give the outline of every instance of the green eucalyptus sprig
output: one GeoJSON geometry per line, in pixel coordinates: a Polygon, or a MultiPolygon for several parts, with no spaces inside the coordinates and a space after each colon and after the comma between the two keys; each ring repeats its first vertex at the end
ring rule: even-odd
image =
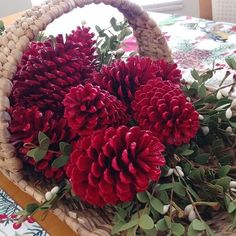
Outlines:
{"type": "MultiPolygon", "coordinates": [[[[167,165],[162,168],[162,176],[158,183],[151,183],[148,191],[137,194],[136,199],[129,203],[121,204],[116,207],[116,213],[114,220],[113,235],[125,232],[125,235],[143,235],[154,236],[158,235],[179,236],[185,235],[192,236],[203,235],[214,236],[215,234],[208,220],[219,210],[229,214],[232,221],[232,228],[236,226],[236,188],[234,159],[236,142],[236,120],[234,116],[233,110],[236,106],[236,100],[219,94],[222,89],[229,87],[228,93],[232,92],[233,87],[236,83],[234,80],[231,84],[224,85],[225,80],[229,77],[230,71],[226,72],[218,88],[214,91],[209,91],[207,85],[208,80],[211,79],[220,68],[214,68],[200,75],[196,70],[191,71],[192,76],[195,80],[192,84],[184,83],[183,88],[186,95],[193,104],[199,113],[199,120],[201,128],[195,138],[188,144],[184,144],[178,148],[170,146],[166,146],[166,159],[167,165]]],[[[236,69],[236,62],[233,58],[226,61],[232,69],[236,69]]]]}
{"type": "Polygon", "coordinates": [[[16,213],[16,214],[20,216],[19,221],[18,219],[19,223],[25,222],[24,221],[27,217],[32,216],[38,212],[43,212],[43,220],[47,215],[49,210],[54,208],[56,206],[57,202],[61,200],[66,194],[70,193],[71,189],[71,186],[69,182],[65,180],[64,181],[60,183],[60,186],[56,186],[51,189],[50,191],[45,194],[45,201],[42,203],[41,204],[37,203],[31,203],[26,205],[24,209],[16,213]],[[49,198],[49,194],[50,192],[50,196],[49,198]]]}
{"type": "Polygon", "coordinates": [[[59,150],[52,150],[48,147],[50,147],[50,138],[44,133],[40,131],[38,134],[38,141],[39,145],[37,145],[29,143],[24,144],[24,147],[30,149],[27,153],[27,156],[34,158],[35,161],[38,162],[44,159],[44,158],[47,154],[48,153],[53,153],[59,156],[51,162],[51,167],[56,168],[60,168],[67,164],[72,147],[69,143],[63,142],[59,142],[59,150]]]}
{"type": "Polygon", "coordinates": [[[2,35],[2,34],[5,29],[4,23],[1,19],[0,22],[0,35],[2,35]]]}
{"type": "Polygon", "coordinates": [[[95,26],[95,28],[98,34],[97,41],[96,45],[99,63],[99,68],[104,64],[110,64],[113,60],[121,58],[124,54],[126,52],[120,48],[121,44],[127,36],[129,36],[132,32],[127,21],[127,20],[121,22],[117,22],[117,21],[113,16],[110,21],[111,26],[105,29],[101,29],[99,26],[95,26]]]}

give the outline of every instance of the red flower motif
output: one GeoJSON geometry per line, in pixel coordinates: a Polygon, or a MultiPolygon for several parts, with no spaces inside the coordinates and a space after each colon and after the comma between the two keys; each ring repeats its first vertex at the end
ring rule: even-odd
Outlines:
{"type": "Polygon", "coordinates": [[[89,78],[96,66],[95,61],[96,58],[94,54],[95,50],[93,38],[94,34],[89,33],[89,29],[85,28],[78,28],[78,29],[68,36],[67,36],[65,42],[62,35],[58,35],[54,40],[50,39],[44,42],[32,42],[24,54],[17,72],[14,78],[14,82],[11,99],[11,104],[18,103],[26,107],[30,107],[36,105],[43,111],[47,110],[49,106],[51,110],[59,112],[63,115],[63,107],[61,103],[70,88],[89,78]]]}
{"type": "Polygon", "coordinates": [[[41,172],[48,178],[53,178],[57,180],[61,179],[64,175],[64,171],[63,168],[57,169],[51,169],[51,163],[59,156],[51,153],[47,153],[43,160],[35,162],[33,158],[26,155],[29,150],[22,145],[25,143],[32,143],[38,146],[38,134],[40,130],[49,136],[51,141],[50,145],[58,145],[59,141],[64,141],[69,142],[75,138],[75,133],[71,131],[68,127],[67,122],[65,118],[61,118],[51,111],[47,111],[43,112],[39,111],[38,107],[34,106],[30,108],[25,108],[22,106],[17,105],[10,108],[9,113],[12,119],[9,129],[12,135],[12,141],[17,148],[19,156],[26,162],[31,165],[35,166],[36,171],[41,172]],[[48,173],[52,171],[51,175],[48,173]]]}
{"type": "Polygon", "coordinates": [[[0,214],[0,220],[3,220],[8,218],[9,217],[5,214],[0,214]]]}
{"type": "Polygon", "coordinates": [[[110,126],[116,127],[122,124],[128,124],[128,117],[126,114],[126,107],[115,97],[111,95],[107,91],[100,89],[100,87],[87,83],[88,84],[78,86],[71,89],[69,93],[66,96],[63,102],[65,106],[65,111],[64,116],[68,121],[69,126],[74,130],[80,135],[87,135],[91,134],[94,130],[99,129],[104,129],[110,126]]]}
{"type": "Polygon", "coordinates": [[[103,66],[100,73],[95,73],[94,78],[95,83],[99,85],[102,88],[108,91],[122,101],[128,104],[133,100],[134,94],[136,90],[140,85],[145,84],[148,80],[156,78],[156,63],[152,59],[144,57],[129,57],[126,62],[121,60],[115,61],[112,65],[108,66],[103,66]]]}
{"type": "Polygon", "coordinates": [[[33,217],[29,216],[27,218],[28,223],[34,223],[35,221],[33,217]]]}
{"type": "Polygon", "coordinates": [[[167,81],[150,80],[146,85],[142,86],[137,91],[135,95],[135,99],[132,105],[133,110],[135,119],[138,121],[140,127],[152,131],[160,140],[162,142],[166,144],[172,144],[177,146],[183,143],[188,143],[196,134],[199,128],[198,112],[193,107],[192,103],[188,102],[180,89],[176,88],[171,82],[167,81]]]}
{"type": "Polygon", "coordinates": [[[112,205],[122,202],[131,201],[135,196],[137,192],[145,191],[148,187],[150,181],[157,181],[161,175],[160,166],[165,165],[165,160],[162,154],[164,147],[154,135],[149,131],[142,130],[138,127],[129,128],[125,126],[121,126],[116,129],[111,127],[103,131],[99,130],[95,131],[91,136],[84,137],[79,140],[71,155],[70,162],[67,167],[67,174],[72,184],[73,191],[83,200],[93,205],[96,205],[101,207],[107,204],[112,205]]]}
{"type": "Polygon", "coordinates": [[[22,223],[15,222],[13,225],[13,227],[15,230],[19,229],[22,225],[22,223]]]}

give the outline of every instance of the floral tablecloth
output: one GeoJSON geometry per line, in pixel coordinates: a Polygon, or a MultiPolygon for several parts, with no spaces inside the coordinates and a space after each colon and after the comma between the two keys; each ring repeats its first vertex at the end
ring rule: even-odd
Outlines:
{"type": "MultiPolygon", "coordinates": [[[[151,17],[157,22],[165,36],[169,46],[171,48],[174,61],[176,62],[183,73],[183,78],[189,81],[193,80],[190,74],[191,70],[195,69],[200,72],[213,68],[213,64],[217,67],[223,67],[224,69],[217,72],[212,79],[208,81],[209,86],[216,88],[218,87],[225,73],[229,68],[225,61],[226,56],[236,58],[236,25],[224,22],[216,22],[193,17],[172,15],[156,13],[150,13],[151,17]]],[[[137,49],[135,38],[131,36],[125,43],[126,49],[130,51],[137,49]]],[[[233,74],[224,81],[223,86],[232,83],[233,78],[233,74]]],[[[224,90],[229,90],[232,88],[229,87],[224,90]]],[[[233,96],[235,96],[236,92],[233,92],[233,96]]]]}
{"type": "Polygon", "coordinates": [[[0,236],[49,236],[45,230],[38,224],[31,219],[32,220],[27,220],[23,223],[22,224],[17,226],[15,219],[16,215],[15,213],[20,212],[18,211],[22,210],[18,204],[7,194],[4,190],[0,189],[0,236]]]}

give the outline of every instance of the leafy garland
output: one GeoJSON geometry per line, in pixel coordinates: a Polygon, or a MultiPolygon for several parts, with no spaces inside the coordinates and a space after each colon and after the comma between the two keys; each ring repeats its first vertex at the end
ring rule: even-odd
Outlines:
{"type": "MultiPolygon", "coordinates": [[[[213,92],[209,92],[206,85],[208,80],[213,77],[219,68],[213,68],[200,75],[195,69],[191,73],[194,80],[193,84],[183,83],[183,90],[185,94],[194,105],[195,109],[200,113],[199,117],[201,128],[196,137],[189,143],[176,148],[168,147],[165,154],[167,162],[166,166],[162,168],[162,175],[158,184],[152,182],[147,192],[138,193],[132,202],[124,203],[112,208],[115,212],[113,223],[112,236],[124,232],[127,236],[136,235],[166,235],[180,236],[186,234],[192,236],[201,234],[211,236],[215,235],[207,220],[219,211],[227,212],[232,220],[232,228],[236,227],[236,186],[233,161],[235,154],[234,150],[236,143],[236,117],[233,116],[236,105],[236,101],[221,93],[222,89],[234,86],[236,82],[226,86],[222,84],[231,73],[226,73],[219,88],[213,92]]],[[[97,51],[101,64],[110,64],[113,60],[124,56],[124,52],[118,49],[122,42],[131,32],[128,27],[127,22],[117,23],[116,19],[112,17],[109,29],[102,29],[96,26],[98,34],[97,51]]],[[[62,156],[52,163],[53,168],[59,168],[65,165],[68,161],[71,149],[71,144],[60,142],[58,150],[49,150],[50,138],[40,131],[38,136],[39,146],[31,144],[24,144],[30,149],[28,155],[37,161],[41,160],[49,152],[57,152],[62,156]]],[[[44,204],[34,203],[27,205],[25,209],[17,214],[24,216],[33,216],[37,210],[46,211],[54,207],[57,201],[63,198],[66,194],[71,192],[71,188],[68,182],[64,181],[59,187],[46,193],[44,204]]],[[[226,62],[232,69],[236,71],[236,60],[227,57],[226,62]]]]}

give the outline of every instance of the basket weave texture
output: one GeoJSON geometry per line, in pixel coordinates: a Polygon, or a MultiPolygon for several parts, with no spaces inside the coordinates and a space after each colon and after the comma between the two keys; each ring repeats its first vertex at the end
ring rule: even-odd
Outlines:
{"type": "MultiPolygon", "coordinates": [[[[12,80],[17,70],[17,66],[20,61],[24,51],[27,47],[30,41],[34,39],[36,35],[55,19],[77,7],[81,8],[85,6],[93,3],[97,4],[102,3],[117,8],[127,19],[133,30],[134,35],[137,39],[139,50],[139,54],[155,58],[163,58],[172,62],[171,53],[165,39],[160,30],[156,24],[141,7],[126,0],[50,0],[41,5],[28,10],[22,15],[20,19],[6,29],[0,39],[0,171],[21,189],[31,195],[39,202],[43,202],[46,189],[42,190],[37,189],[32,181],[27,180],[23,173],[23,164],[21,159],[17,157],[16,151],[14,147],[10,142],[11,135],[8,129],[11,119],[8,111],[10,104],[9,98],[12,87],[12,80]]],[[[69,210],[68,206],[58,203],[58,207],[52,211],[63,221],[64,221],[77,233],[82,236],[91,235],[99,235],[103,236],[110,235],[111,227],[110,223],[95,210],[89,210],[77,212],[69,210]]]]}

